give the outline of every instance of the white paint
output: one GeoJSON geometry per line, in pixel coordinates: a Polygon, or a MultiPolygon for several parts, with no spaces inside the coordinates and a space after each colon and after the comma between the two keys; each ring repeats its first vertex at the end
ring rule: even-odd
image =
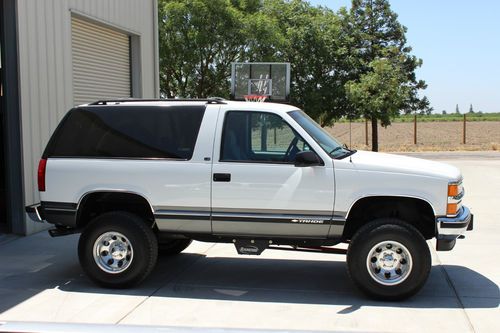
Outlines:
{"type": "MultiPolygon", "coordinates": [[[[128,191],[143,195],[153,207],[170,206],[188,210],[193,207],[205,209],[230,209],[243,212],[264,209],[287,211],[306,211],[347,212],[359,198],[374,196],[397,196],[423,199],[431,205],[436,215],[446,215],[447,184],[461,179],[461,174],[457,168],[441,163],[400,156],[360,151],[348,158],[333,161],[286,112],[297,108],[285,105],[268,103],[229,102],[224,105],[208,104],[191,161],[164,160],[86,159],[48,159],[46,177],[47,191],[42,194],[42,200],[60,202],[79,202],[84,194],[97,190],[128,191]],[[229,163],[219,162],[221,138],[225,112],[231,110],[265,111],[278,114],[294,128],[320,156],[326,162],[324,166],[299,168],[289,164],[229,163]],[[211,182],[212,173],[231,173],[231,182],[211,182]]],[[[147,105],[190,104],[194,102],[142,102],[147,105]]],[[[309,235],[307,228],[311,229],[317,226],[297,224],[297,228],[309,235]]],[[[279,227],[275,226],[267,230],[279,233],[279,227]]],[[[317,225],[319,232],[325,232],[323,225],[317,225]]],[[[214,232],[221,228],[214,224],[214,232]]]]}

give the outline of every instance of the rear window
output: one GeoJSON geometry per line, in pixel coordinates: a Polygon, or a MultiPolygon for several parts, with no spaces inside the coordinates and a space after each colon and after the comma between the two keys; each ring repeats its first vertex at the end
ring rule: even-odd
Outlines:
{"type": "Polygon", "coordinates": [[[205,109],[204,104],[194,106],[172,106],[168,107],[152,106],[145,107],[125,106],[82,107],[71,110],[63,120],[53,135],[44,153],[44,158],[51,157],[83,157],[106,158],[162,158],[187,160],[191,159],[205,109]]]}

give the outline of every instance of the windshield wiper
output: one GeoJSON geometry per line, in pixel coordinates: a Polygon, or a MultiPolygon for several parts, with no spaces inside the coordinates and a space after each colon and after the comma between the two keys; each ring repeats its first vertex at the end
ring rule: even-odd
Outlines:
{"type": "Polygon", "coordinates": [[[330,154],[330,155],[334,152],[339,150],[344,148],[342,146],[338,146],[336,147],[328,153],[330,154]]]}
{"type": "Polygon", "coordinates": [[[357,150],[354,150],[350,149],[344,142],[343,147],[343,149],[347,150],[351,152],[354,151],[354,152],[357,150]]]}
{"type": "Polygon", "coordinates": [[[342,159],[352,155],[358,151],[356,150],[345,149],[348,150],[343,154],[335,158],[338,159],[342,159]]]}

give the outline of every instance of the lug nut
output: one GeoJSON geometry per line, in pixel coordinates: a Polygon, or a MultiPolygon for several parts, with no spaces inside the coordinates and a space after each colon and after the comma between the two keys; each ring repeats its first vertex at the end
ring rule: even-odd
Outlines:
{"type": "Polygon", "coordinates": [[[392,244],[387,244],[386,247],[387,249],[391,249],[392,248],[392,244]]]}
{"type": "Polygon", "coordinates": [[[407,263],[407,260],[403,258],[400,260],[400,263],[404,265],[405,264],[407,263]]]}
{"type": "Polygon", "coordinates": [[[377,258],[376,257],[372,257],[371,260],[372,263],[376,263],[377,262],[377,258]]]}
{"type": "Polygon", "coordinates": [[[385,272],[387,273],[384,273],[385,278],[388,279],[391,277],[391,273],[389,272],[385,272]]]}
{"type": "Polygon", "coordinates": [[[402,274],[402,270],[398,268],[398,269],[395,270],[396,274],[401,275],[402,274]]]}
{"type": "Polygon", "coordinates": [[[396,253],[401,254],[402,253],[402,249],[400,248],[399,247],[396,251],[396,253]]]}
{"type": "Polygon", "coordinates": [[[378,253],[379,253],[383,250],[381,248],[377,248],[376,251],[378,253]]]}

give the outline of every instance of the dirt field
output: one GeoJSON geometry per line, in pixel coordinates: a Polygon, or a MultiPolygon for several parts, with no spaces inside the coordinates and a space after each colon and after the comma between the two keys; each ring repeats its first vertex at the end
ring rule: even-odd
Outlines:
{"type": "MultiPolygon", "coordinates": [[[[413,123],[394,123],[387,128],[379,127],[379,151],[442,151],[446,150],[450,151],[463,150],[500,150],[500,121],[485,121],[483,122],[468,122],[467,125],[466,145],[462,144],[463,122],[425,122],[417,123],[417,145],[413,145],[413,123]]],[[[365,145],[365,123],[352,123],[351,137],[352,147],[359,149],[371,149],[371,123],[368,127],[369,147],[365,145]]],[[[338,139],[349,146],[350,141],[349,128],[349,123],[338,123],[328,129],[338,139]]]]}

